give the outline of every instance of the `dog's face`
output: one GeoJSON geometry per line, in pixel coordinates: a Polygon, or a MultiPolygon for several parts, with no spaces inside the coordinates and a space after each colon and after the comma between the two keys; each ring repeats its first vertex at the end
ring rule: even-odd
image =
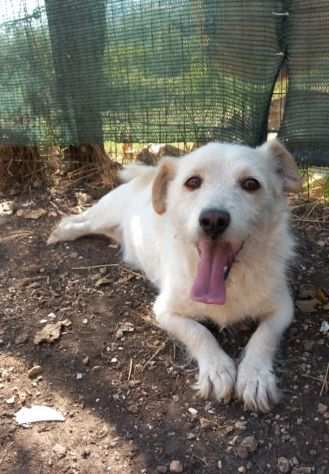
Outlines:
{"type": "Polygon", "coordinates": [[[260,227],[264,229],[277,216],[276,209],[282,205],[285,192],[299,190],[301,183],[293,158],[279,142],[274,141],[255,149],[244,146],[215,143],[209,144],[180,159],[166,159],[160,164],[158,174],[153,185],[153,202],[155,210],[159,213],[167,212],[179,236],[187,242],[193,244],[199,253],[200,257],[199,277],[196,278],[194,295],[196,299],[208,303],[222,304],[225,299],[224,289],[218,287],[218,281],[226,279],[235,258],[245,243],[260,227]]]}

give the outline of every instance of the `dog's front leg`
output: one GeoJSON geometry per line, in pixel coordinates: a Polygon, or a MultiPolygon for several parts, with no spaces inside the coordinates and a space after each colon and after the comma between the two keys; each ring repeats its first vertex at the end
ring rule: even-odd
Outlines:
{"type": "Polygon", "coordinates": [[[164,311],[157,311],[155,307],[156,318],[161,328],[165,330],[185,345],[193,357],[197,360],[199,367],[198,383],[194,386],[202,397],[207,398],[213,392],[216,399],[226,401],[230,400],[234,387],[236,376],[236,368],[232,359],[221,349],[216,340],[209,331],[201,324],[193,320],[164,311]]]}
{"type": "Polygon", "coordinates": [[[293,303],[287,288],[279,296],[280,300],[277,304],[276,309],[265,319],[261,321],[257,329],[251,338],[245,350],[245,354],[239,366],[237,379],[236,390],[237,396],[243,401],[246,408],[254,410],[269,411],[272,404],[279,402],[279,391],[277,387],[275,375],[273,371],[273,359],[280,339],[284,331],[289,325],[293,317],[293,303]]]}

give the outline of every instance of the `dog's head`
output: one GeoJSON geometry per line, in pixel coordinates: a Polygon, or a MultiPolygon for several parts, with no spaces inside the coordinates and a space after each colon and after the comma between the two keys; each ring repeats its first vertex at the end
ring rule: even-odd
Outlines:
{"type": "Polygon", "coordinates": [[[285,193],[298,191],[302,184],[295,161],[282,144],[275,140],[255,149],[245,146],[215,143],[211,143],[179,159],[166,158],[160,162],[158,171],[154,180],[152,196],[154,209],[159,214],[167,213],[179,236],[189,244],[193,244],[199,253],[199,266],[192,291],[192,298],[206,303],[223,304],[225,300],[225,281],[235,258],[247,240],[260,228],[269,228],[279,209],[286,200],[285,193]]]}

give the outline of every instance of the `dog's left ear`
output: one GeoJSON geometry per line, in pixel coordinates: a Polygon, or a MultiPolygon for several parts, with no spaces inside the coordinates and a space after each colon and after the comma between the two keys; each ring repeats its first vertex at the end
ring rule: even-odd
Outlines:
{"type": "Polygon", "coordinates": [[[163,214],[166,210],[167,190],[169,182],[173,179],[175,172],[176,163],[174,158],[164,157],[160,162],[158,166],[158,172],[154,180],[152,190],[152,202],[154,210],[159,214],[163,214]]]}
{"type": "Polygon", "coordinates": [[[297,165],[294,158],[284,146],[276,139],[264,143],[259,149],[263,151],[273,160],[274,160],[276,172],[280,175],[283,181],[283,190],[286,192],[298,192],[302,190],[303,179],[299,174],[297,165]]]}

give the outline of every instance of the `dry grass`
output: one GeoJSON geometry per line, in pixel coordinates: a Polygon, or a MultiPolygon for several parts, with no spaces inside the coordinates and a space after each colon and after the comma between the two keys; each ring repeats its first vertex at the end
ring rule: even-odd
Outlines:
{"type": "Polygon", "coordinates": [[[112,189],[117,183],[117,174],[119,169],[121,169],[121,165],[117,162],[111,159],[102,146],[98,145],[88,145],[70,146],[64,150],[64,160],[68,168],[67,176],[71,182],[71,184],[76,184],[83,181],[91,182],[100,181],[103,186],[112,189]]]}
{"type": "Polygon", "coordinates": [[[0,190],[5,191],[14,187],[20,187],[23,191],[30,187],[36,182],[40,185],[48,183],[49,176],[47,164],[47,161],[42,159],[38,147],[34,146],[2,144],[0,146],[0,190]]]}

